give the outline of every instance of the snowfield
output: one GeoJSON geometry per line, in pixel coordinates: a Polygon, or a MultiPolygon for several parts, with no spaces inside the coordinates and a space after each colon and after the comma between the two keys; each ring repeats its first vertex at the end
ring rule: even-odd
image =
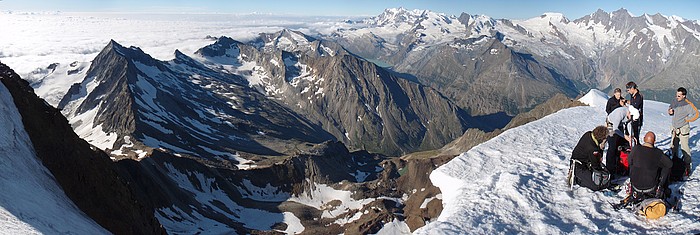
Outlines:
{"type": "Polygon", "coordinates": [[[0,190],[0,234],[110,234],[76,207],[57,184],[51,173],[44,167],[36,156],[30,139],[25,130],[19,113],[13,102],[13,99],[6,87],[0,82],[0,137],[0,190]]]}
{"type": "MultiPolygon", "coordinates": [[[[687,182],[675,183],[670,186],[675,189],[684,189],[681,212],[671,212],[666,216],[654,221],[643,219],[628,210],[615,211],[609,204],[619,202],[624,196],[624,190],[616,195],[607,195],[603,192],[594,192],[576,185],[571,191],[565,181],[571,153],[581,135],[599,125],[603,125],[606,115],[604,108],[607,97],[604,93],[594,90],[581,99],[591,105],[566,109],[525,125],[507,131],[459,156],[434,171],[430,176],[431,181],[442,191],[444,209],[437,220],[417,230],[416,234],[636,234],[644,233],[657,234],[679,234],[700,233],[700,172],[695,172],[687,182]]],[[[645,100],[643,133],[654,131],[657,136],[657,148],[669,149],[671,117],[666,113],[669,104],[645,100]]],[[[695,169],[700,163],[700,149],[697,125],[691,124],[691,137],[690,141],[695,169]]]]}

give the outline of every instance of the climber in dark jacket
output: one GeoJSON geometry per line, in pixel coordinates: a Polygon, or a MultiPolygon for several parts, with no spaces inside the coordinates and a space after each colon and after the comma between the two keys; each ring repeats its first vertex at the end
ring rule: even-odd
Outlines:
{"type": "Polygon", "coordinates": [[[627,91],[630,95],[630,105],[637,109],[639,112],[639,119],[633,120],[631,124],[633,137],[638,144],[639,142],[639,137],[643,123],[644,113],[643,108],[644,100],[643,96],[638,89],[637,84],[631,81],[626,84],[627,91]]]}
{"type": "Polygon", "coordinates": [[[606,113],[609,114],[615,109],[624,105],[624,97],[621,96],[621,89],[619,88],[615,88],[614,91],[614,95],[608,99],[606,106],[606,113]]]}
{"type": "Polygon", "coordinates": [[[603,126],[598,126],[592,131],[587,131],[581,138],[573,150],[571,158],[569,173],[569,182],[570,186],[576,184],[590,189],[596,191],[608,188],[610,176],[602,165],[601,159],[603,155],[602,146],[604,148],[608,132],[607,127],[603,126]]]}
{"type": "Polygon", "coordinates": [[[668,177],[673,164],[669,157],[665,156],[662,151],[654,146],[655,142],[655,134],[652,132],[647,132],[643,139],[645,143],[633,147],[628,159],[630,172],[630,181],[633,188],[633,192],[644,195],[648,195],[647,198],[654,197],[663,199],[668,177]]]}

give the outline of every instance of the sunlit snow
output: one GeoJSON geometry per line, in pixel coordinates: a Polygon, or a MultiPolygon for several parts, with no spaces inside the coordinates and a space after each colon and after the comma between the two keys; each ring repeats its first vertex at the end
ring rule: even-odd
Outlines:
{"type": "Polygon", "coordinates": [[[7,234],[109,234],[102,228],[77,208],[71,200],[67,197],[50,172],[45,168],[37,157],[30,139],[24,128],[20,114],[14,104],[13,99],[6,87],[0,83],[0,144],[0,192],[0,233],[7,234]]]}
{"type": "MultiPolygon", "coordinates": [[[[443,201],[443,211],[437,220],[418,230],[416,234],[492,234],[496,233],[577,234],[608,233],[620,234],[659,233],[687,234],[700,232],[700,183],[697,172],[686,182],[673,184],[671,188],[684,189],[683,212],[672,212],[658,220],[650,221],[635,216],[632,211],[624,210],[616,211],[609,205],[623,199],[625,191],[615,195],[607,195],[603,192],[593,192],[586,188],[575,186],[572,192],[565,181],[571,152],[582,134],[598,125],[604,125],[605,115],[604,109],[606,98],[603,93],[594,90],[583,98],[595,105],[569,108],[522,126],[508,130],[496,137],[462,154],[434,171],[430,176],[432,182],[441,189],[443,201]]],[[[669,104],[646,100],[643,132],[654,131],[657,136],[657,147],[664,149],[669,148],[670,137],[669,133],[670,118],[666,113],[669,104]]],[[[698,141],[697,127],[691,126],[691,143],[698,141]]],[[[700,146],[691,144],[693,156],[700,154],[700,146]]],[[[696,166],[700,163],[700,158],[693,158],[696,166]]]]}

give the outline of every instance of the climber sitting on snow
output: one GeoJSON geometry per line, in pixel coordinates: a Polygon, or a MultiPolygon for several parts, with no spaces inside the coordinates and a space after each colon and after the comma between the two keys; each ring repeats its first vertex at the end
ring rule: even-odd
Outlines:
{"type": "Polygon", "coordinates": [[[668,157],[664,155],[662,151],[654,146],[655,142],[655,134],[652,132],[647,132],[643,139],[644,143],[633,147],[628,159],[630,171],[630,181],[632,188],[633,197],[636,199],[657,198],[664,199],[666,194],[667,182],[672,165],[672,161],[668,157]]]}
{"type": "Polygon", "coordinates": [[[610,175],[601,163],[603,152],[602,147],[604,147],[608,131],[606,126],[598,126],[592,131],[588,131],[582,136],[573,150],[570,163],[568,182],[570,186],[577,184],[595,191],[601,190],[610,186],[610,175]]]}

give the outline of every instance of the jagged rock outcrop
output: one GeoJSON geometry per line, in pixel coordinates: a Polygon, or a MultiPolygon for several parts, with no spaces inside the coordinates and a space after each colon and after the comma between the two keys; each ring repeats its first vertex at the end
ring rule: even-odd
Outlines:
{"type": "Polygon", "coordinates": [[[116,234],[161,234],[165,232],[153,215],[153,211],[147,209],[135,195],[129,185],[118,173],[107,154],[99,150],[93,148],[86,142],[77,136],[59,110],[49,105],[34,94],[32,88],[6,65],[0,63],[0,80],[9,90],[22,117],[22,121],[35,149],[37,155],[41,160],[43,164],[53,175],[68,197],[86,214],[106,229],[116,234]]]}

